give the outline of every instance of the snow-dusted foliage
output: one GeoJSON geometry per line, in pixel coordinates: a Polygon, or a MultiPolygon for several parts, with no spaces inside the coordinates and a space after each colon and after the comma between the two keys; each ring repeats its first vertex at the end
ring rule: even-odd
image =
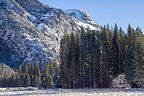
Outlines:
{"type": "MultiPolygon", "coordinates": [[[[137,75],[137,77],[133,79],[133,83],[134,81],[138,88],[139,87],[144,88],[144,79],[142,77],[138,77],[137,75]]],[[[141,74],[136,74],[139,75],[141,74]]]]}
{"type": "Polygon", "coordinates": [[[123,74],[119,74],[117,77],[112,80],[112,86],[110,87],[115,88],[131,88],[130,84],[127,83],[126,76],[123,74]]]}

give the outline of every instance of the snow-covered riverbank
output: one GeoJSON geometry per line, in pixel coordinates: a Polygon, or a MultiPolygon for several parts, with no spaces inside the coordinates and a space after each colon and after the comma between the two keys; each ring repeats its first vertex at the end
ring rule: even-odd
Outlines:
{"type": "Polygon", "coordinates": [[[9,88],[3,89],[5,88],[0,88],[0,96],[24,96],[22,95],[27,96],[33,96],[31,95],[36,96],[144,96],[144,90],[142,89],[132,89],[128,91],[124,90],[126,91],[115,90],[107,89],[50,89],[42,90],[38,90],[35,88],[9,88]]]}

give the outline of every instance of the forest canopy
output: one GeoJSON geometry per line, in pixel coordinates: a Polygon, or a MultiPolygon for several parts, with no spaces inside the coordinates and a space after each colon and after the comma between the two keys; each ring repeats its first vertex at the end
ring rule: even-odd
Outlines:
{"type": "Polygon", "coordinates": [[[138,27],[134,30],[129,24],[127,31],[128,32],[125,32],[115,24],[115,25],[114,29],[109,29],[109,25],[103,27],[102,30],[95,31],[91,31],[88,27],[86,30],[82,27],[81,26],[81,31],[82,32],[78,33],[65,34],[61,40],[60,57],[61,62],[60,67],[62,80],[62,84],[63,88],[107,88],[111,86],[112,86],[112,80],[118,76],[120,74],[124,74],[126,77],[127,83],[128,83],[133,87],[142,87],[144,84],[144,36],[140,28],[138,27]]]}

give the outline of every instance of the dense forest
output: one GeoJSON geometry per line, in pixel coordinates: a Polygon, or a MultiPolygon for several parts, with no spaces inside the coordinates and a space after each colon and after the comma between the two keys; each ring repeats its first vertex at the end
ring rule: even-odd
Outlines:
{"type": "Polygon", "coordinates": [[[107,88],[111,86],[112,86],[112,80],[118,76],[120,74],[124,74],[128,83],[133,87],[142,87],[144,84],[144,36],[140,28],[138,27],[134,30],[129,24],[127,31],[128,32],[125,32],[115,24],[115,27],[111,30],[108,25],[103,27],[102,30],[98,31],[91,31],[88,27],[86,30],[82,27],[81,26],[81,31],[82,32],[78,33],[65,34],[61,40],[60,57],[61,62],[60,67],[62,80],[61,80],[63,89],[64,88],[107,88]]]}
{"type": "MultiPolygon", "coordinates": [[[[40,70],[39,66],[36,61],[35,64],[23,64],[21,67],[20,65],[18,71],[14,74],[7,76],[3,76],[6,74],[1,75],[2,77],[0,79],[0,86],[3,87],[31,87],[29,86],[34,87],[52,88],[57,87],[59,86],[55,84],[59,84],[58,82],[59,78],[58,80],[59,69],[57,65],[55,63],[51,64],[46,63],[44,67],[42,73],[40,70]]],[[[2,66],[4,66],[3,64],[2,66]]],[[[9,74],[11,74],[10,72],[9,74]]]]}
{"type": "MultiPolygon", "coordinates": [[[[51,64],[46,63],[43,69],[41,72],[39,66],[36,61],[35,64],[22,64],[16,72],[10,76],[6,76],[5,74],[1,74],[0,81],[0,87],[27,87],[31,86],[32,87],[55,88],[60,88],[60,87],[68,89],[71,88],[110,88],[118,79],[126,79],[127,83],[134,87],[138,88],[139,87],[143,87],[144,83],[144,36],[140,28],[133,29],[129,24],[127,32],[125,32],[115,24],[115,27],[111,30],[108,25],[103,27],[102,30],[93,31],[88,28],[84,29],[82,26],[80,32],[73,33],[69,34],[65,34],[61,40],[60,45],[60,66],[55,62],[51,64]]],[[[4,65],[0,65],[0,69],[4,68],[4,65]]]]}

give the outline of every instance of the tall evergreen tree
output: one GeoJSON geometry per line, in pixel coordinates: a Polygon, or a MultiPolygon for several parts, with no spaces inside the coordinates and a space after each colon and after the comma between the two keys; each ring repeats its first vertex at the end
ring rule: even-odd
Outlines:
{"type": "Polygon", "coordinates": [[[134,76],[133,74],[136,66],[135,67],[136,63],[135,57],[136,49],[135,51],[136,46],[135,43],[136,45],[135,40],[135,32],[133,28],[129,25],[128,27],[128,31],[126,41],[126,45],[127,43],[126,48],[126,55],[125,62],[126,66],[125,69],[125,73],[127,77],[128,82],[132,84],[132,80],[134,76]]]}
{"type": "Polygon", "coordinates": [[[25,87],[26,87],[30,86],[30,81],[31,83],[30,78],[29,74],[26,74],[25,79],[25,87]]]}
{"type": "Polygon", "coordinates": [[[127,65],[124,63],[125,57],[125,51],[126,47],[125,38],[125,34],[123,30],[122,29],[121,27],[119,30],[119,70],[122,75],[124,72],[124,67],[127,65]]]}
{"type": "Polygon", "coordinates": [[[15,75],[16,79],[16,87],[20,87],[21,83],[20,79],[20,75],[19,74],[15,74],[16,76],[15,75]]]}
{"type": "Polygon", "coordinates": [[[101,69],[101,87],[108,87],[109,85],[110,77],[109,79],[110,71],[110,56],[109,56],[111,51],[109,50],[111,49],[110,42],[107,29],[104,25],[104,27],[101,34],[102,46],[101,45],[102,49],[101,53],[102,51],[101,55],[102,53],[101,57],[102,55],[101,69]]]}
{"type": "Polygon", "coordinates": [[[85,84],[84,77],[85,72],[83,71],[85,71],[84,68],[85,62],[86,48],[86,33],[84,28],[82,26],[81,28],[80,41],[80,70],[79,68],[80,72],[80,83],[79,81],[80,85],[78,85],[82,88],[84,88],[84,82],[85,84]]]}
{"type": "Polygon", "coordinates": [[[61,39],[60,54],[61,66],[60,64],[61,73],[60,71],[61,77],[64,77],[62,78],[61,79],[62,83],[62,87],[64,88],[68,88],[69,86],[69,68],[68,63],[70,62],[69,59],[69,49],[70,45],[69,47],[70,38],[68,34],[64,34],[63,38],[61,39]]]}
{"type": "Polygon", "coordinates": [[[16,87],[16,75],[13,74],[10,81],[10,87],[16,87]]]}
{"type": "Polygon", "coordinates": [[[49,74],[49,70],[48,66],[49,68],[48,63],[46,63],[44,67],[42,75],[42,79],[47,77],[49,74]]]}
{"type": "Polygon", "coordinates": [[[20,65],[19,67],[18,72],[20,74],[22,74],[22,70],[20,65]]]}
{"type": "Polygon", "coordinates": [[[75,47],[74,51],[75,55],[74,53],[75,60],[74,71],[75,72],[74,75],[75,79],[74,77],[74,88],[78,88],[79,86],[79,81],[80,77],[79,79],[80,74],[79,70],[80,72],[80,44],[79,39],[79,35],[78,31],[75,35],[75,47]]]}
{"type": "Polygon", "coordinates": [[[91,48],[92,52],[92,65],[93,63],[92,70],[92,74],[91,72],[92,76],[92,80],[90,81],[94,82],[92,84],[92,88],[99,88],[100,86],[100,66],[101,56],[101,52],[100,37],[99,38],[100,34],[97,30],[97,32],[93,32],[92,35],[92,41],[91,39],[92,45],[92,50],[91,48]]]}
{"type": "Polygon", "coordinates": [[[120,66],[119,61],[119,52],[120,54],[119,49],[119,37],[118,28],[116,24],[115,23],[114,34],[112,41],[112,49],[111,47],[112,57],[111,59],[112,63],[111,61],[112,67],[112,74],[115,78],[119,73],[120,75],[120,69],[119,64],[120,66]]]}
{"type": "Polygon", "coordinates": [[[39,65],[38,66],[37,62],[35,62],[34,69],[34,75],[36,87],[37,85],[38,87],[41,83],[41,75],[39,65]]]}
{"type": "Polygon", "coordinates": [[[54,87],[53,79],[52,78],[50,74],[49,76],[48,69],[48,64],[45,64],[45,66],[43,70],[42,78],[42,82],[41,86],[45,88],[50,88],[54,87]]]}
{"type": "Polygon", "coordinates": [[[134,50],[136,51],[135,54],[135,59],[136,60],[135,63],[136,61],[135,65],[136,63],[135,67],[134,71],[135,69],[134,73],[133,82],[140,87],[142,87],[144,83],[144,39],[143,34],[140,28],[138,26],[136,29],[135,38],[136,36],[135,40],[136,46],[134,50]]]}

